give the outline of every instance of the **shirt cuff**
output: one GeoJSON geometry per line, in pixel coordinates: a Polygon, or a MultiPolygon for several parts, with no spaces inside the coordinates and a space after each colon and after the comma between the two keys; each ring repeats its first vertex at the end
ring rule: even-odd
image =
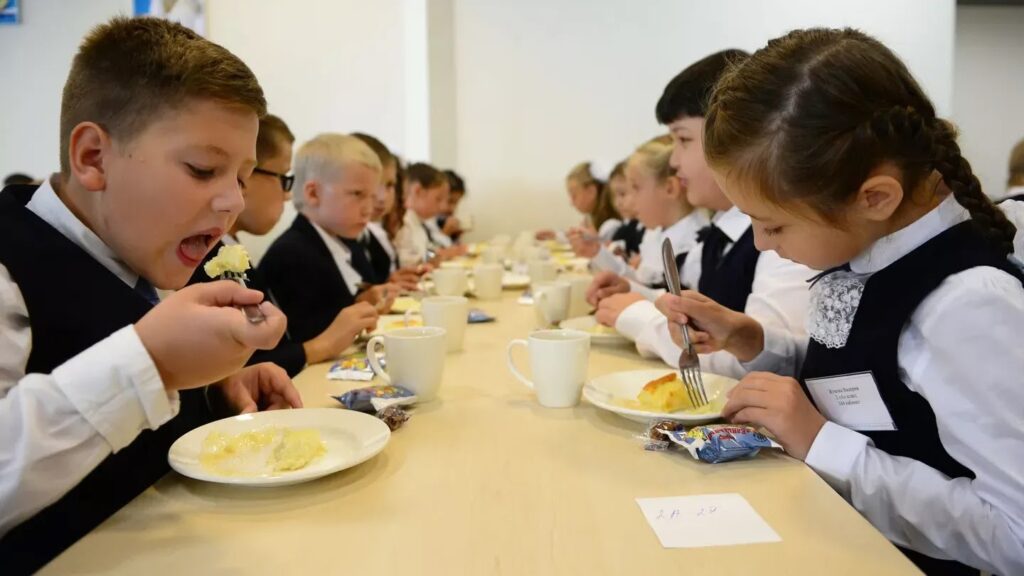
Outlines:
{"type": "Polygon", "coordinates": [[[778,372],[780,368],[780,361],[791,356],[794,352],[790,347],[791,335],[784,330],[762,324],[763,336],[763,351],[751,361],[739,363],[748,372],[778,372]]]}
{"type": "Polygon", "coordinates": [[[145,429],[155,429],[175,416],[180,408],[178,393],[166,391],[155,365],[133,327],[128,325],[52,370],[52,376],[61,390],[75,407],[109,444],[114,452],[126,447],[145,429]]]}
{"type": "Polygon", "coordinates": [[[615,329],[622,334],[631,340],[636,341],[645,327],[659,319],[664,317],[652,302],[646,300],[635,302],[624,309],[620,314],[615,324],[615,329]]]}
{"type": "Polygon", "coordinates": [[[810,467],[845,498],[849,499],[849,484],[855,464],[870,444],[870,438],[832,422],[826,422],[817,435],[805,459],[805,463],[810,467]]]}

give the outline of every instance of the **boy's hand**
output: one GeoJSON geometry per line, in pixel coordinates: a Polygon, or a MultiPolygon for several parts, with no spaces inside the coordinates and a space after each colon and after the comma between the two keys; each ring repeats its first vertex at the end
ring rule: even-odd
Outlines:
{"type": "Polygon", "coordinates": [[[556,238],[556,234],[555,231],[548,229],[544,230],[540,230],[535,233],[535,239],[542,241],[552,240],[556,238]]]}
{"type": "Polygon", "coordinates": [[[634,303],[645,299],[640,294],[632,293],[627,293],[623,294],[616,294],[608,297],[601,300],[596,313],[595,318],[600,324],[614,328],[619,317],[624,310],[634,303]]]}
{"type": "Polygon", "coordinates": [[[303,404],[300,396],[286,372],[275,364],[267,362],[246,367],[225,379],[219,384],[223,398],[229,408],[238,413],[248,413],[260,410],[268,410],[294,408],[301,408],[303,404]]]}
{"type": "Polygon", "coordinates": [[[393,284],[383,284],[371,286],[359,294],[356,298],[356,302],[364,302],[370,304],[377,309],[378,313],[387,313],[391,308],[395,299],[400,291],[400,286],[393,284]]]}
{"type": "Polygon", "coordinates": [[[765,372],[752,372],[746,376],[728,394],[729,399],[723,410],[722,416],[731,422],[763,427],[773,435],[790,455],[801,460],[805,459],[816,437],[826,420],[814,407],[796,380],[765,372]]]}
{"type": "Polygon", "coordinates": [[[342,309],[324,332],[303,344],[308,364],[313,364],[337,357],[354,342],[357,337],[365,330],[370,331],[375,330],[379,316],[377,309],[372,305],[366,302],[358,302],[350,306],[342,309]]]}
{"type": "Polygon", "coordinates": [[[630,290],[630,285],[628,281],[621,277],[609,271],[602,271],[595,275],[586,293],[586,301],[596,308],[602,300],[607,297],[615,294],[628,293],[630,290]]]}
{"type": "Polygon", "coordinates": [[[456,217],[452,216],[446,219],[443,227],[442,232],[449,237],[462,231],[461,223],[456,217]]]}
{"type": "Polygon", "coordinates": [[[685,346],[680,325],[690,324],[689,330],[692,344],[697,352],[702,354],[725,350],[737,357],[741,362],[748,362],[758,356],[763,349],[764,341],[763,329],[757,321],[743,313],[736,312],[719,304],[695,291],[688,290],[682,292],[680,296],[665,294],[658,298],[654,305],[669,319],[669,330],[674,342],[681,347],[685,346]]]}
{"type": "Polygon", "coordinates": [[[286,328],[286,317],[269,302],[263,302],[262,292],[243,288],[232,281],[218,281],[189,286],[172,294],[156,306],[135,324],[135,330],[157,368],[165,387],[169,390],[175,390],[198,387],[219,381],[242,368],[255,349],[270,349],[277,345],[286,328]],[[266,322],[251,324],[236,306],[258,305],[266,317],[266,322]]]}
{"type": "Polygon", "coordinates": [[[601,245],[600,239],[596,234],[578,227],[575,227],[570,229],[567,235],[569,241],[576,255],[585,258],[593,258],[599,253],[601,245]]]}
{"type": "Polygon", "coordinates": [[[418,285],[420,278],[420,274],[415,270],[407,268],[401,268],[392,273],[388,281],[390,284],[397,285],[401,290],[408,291],[417,291],[418,285]]]}

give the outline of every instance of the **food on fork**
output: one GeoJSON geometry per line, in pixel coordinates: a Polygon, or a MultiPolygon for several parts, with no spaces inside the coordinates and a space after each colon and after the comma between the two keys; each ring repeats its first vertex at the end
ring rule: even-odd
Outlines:
{"type": "Polygon", "coordinates": [[[204,270],[210,278],[214,278],[222,276],[229,273],[240,274],[244,274],[250,267],[250,261],[249,256],[245,247],[239,244],[222,246],[215,257],[209,261],[204,266],[204,270]]]}

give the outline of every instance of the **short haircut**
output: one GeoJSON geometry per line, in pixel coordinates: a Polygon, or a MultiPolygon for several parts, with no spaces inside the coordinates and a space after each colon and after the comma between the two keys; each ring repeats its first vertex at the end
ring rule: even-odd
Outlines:
{"type": "Polygon", "coordinates": [[[406,185],[416,182],[425,188],[434,188],[445,184],[447,181],[445,174],[430,164],[420,162],[409,165],[405,171],[405,181],[406,185]]]}
{"type": "Polygon", "coordinates": [[[74,58],[63,90],[60,122],[61,174],[69,175],[69,144],[71,131],[81,122],[95,122],[117,140],[130,141],[164,113],[180,109],[191,99],[208,99],[251,111],[261,118],[267,111],[263,92],[254,74],[240,59],[224,48],[203,38],[184,26],[163,19],[118,17],[95,28],[87,35],[74,58]]]}
{"type": "Polygon", "coordinates": [[[357,132],[350,135],[362,141],[370,147],[378,157],[383,166],[393,165],[397,165],[397,161],[389,149],[382,141],[371,135],[357,132]]]}
{"type": "Polygon", "coordinates": [[[747,52],[737,49],[729,49],[712,54],[689,66],[672,79],[666,87],[656,106],[656,118],[659,123],[666,125],[683,118],[691,117],[704,118],[707,114],[710,96],[716,84],[725,71],[733,64],[749,56],[747,52]]]}
{"type": "Polygon", "coordinates": [[[256,145],[257,161],[259,162],[282,151],[283,146],[291,147],[295,140],[294,136],[284,121],[279,117],[268,113],[260,119],[258,135],[256,145]]]}
{"type": "Polygon", "coordinates": [[[448,180],[449,186],[451,191],[461,193],[465,196],[466,192],[465,183],[463,179],[458,173],[448,168],[444,173],[448,180]]]}
{"type": "Polygon", "coordinates": [[[361,164],[379,172],[383,170],[380,160],[370,147],[356,137],[335,133],[324,133],[317,136],[302,145],[296,153],[293,164],[295,180],[292,197],[295,208],[302,208],[304,204],[303,191],[306,184],[313,181],[332,181],[341,176],[346,165],[361,164]]]}
{"type": "Polygon", "coordinates": [[[5,177],[3,183],[4,186],[13,185],[24,185],[33,183],[36,181],[30,176],[23,173],[12,173],[5,177]]]}

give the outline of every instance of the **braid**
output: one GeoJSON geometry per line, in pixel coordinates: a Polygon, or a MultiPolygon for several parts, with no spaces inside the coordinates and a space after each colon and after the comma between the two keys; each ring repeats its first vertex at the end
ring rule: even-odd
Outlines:
{"type": "Polygon", "coordinates": [[[956,141],[956,131],[949,123],[932,115],[924,116],[913,107],[898,106],[875,114],[869,123],[870,132],[888,152],[903,160],[904,171],[913,179],[904,183],[911,190],[932,169],[938,171],[960,205],[966,209],[980,230],[994,242],[997,248],[1007,254],[1012,253],[1016,228],[983,192],[981,186],[968,161],[964,158],[956,141]],[[917,175],[910,174],[916,169],[917,175]]]}

